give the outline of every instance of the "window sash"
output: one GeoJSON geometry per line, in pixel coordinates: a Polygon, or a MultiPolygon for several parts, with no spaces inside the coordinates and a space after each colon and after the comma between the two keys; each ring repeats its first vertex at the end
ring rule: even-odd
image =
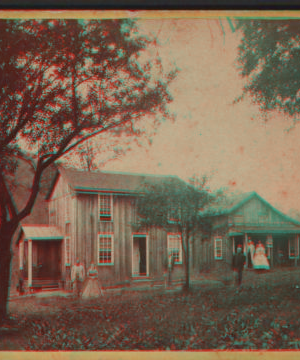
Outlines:
{"type": "Polygon", "coordinates": [[[222,259],[222,238],[218,238],[220,237],[216,238],[215,239],[215,249],[214,256],[215,254],[215,259],[222,259]]]}
{"type": "Polygon", "coordinates": [[[113,206],[112,195],[101,195],[100,193],[99,198],[99,217],[101,221],[112,221],[113,219],[113,206]]]}
{"type": "Polygon", "coordinates": [[[182,264],[182,247],[181,236],[179,235],[169,234],[168,237],[168,255],[171,253],[173,255],[175,264],[182,264]]]}
{"type": "Polygon", "coordinates": [[[114,238],[112,234],[100,234],[98,240],[98,264],[101,265],[114,265],[114,238]]]}

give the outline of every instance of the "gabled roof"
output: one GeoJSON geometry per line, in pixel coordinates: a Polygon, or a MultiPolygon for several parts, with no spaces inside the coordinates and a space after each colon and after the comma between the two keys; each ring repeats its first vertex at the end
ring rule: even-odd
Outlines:
{"type": "Polygon", "coordinates": [[[67,182],[73,190],[83,192],[90,192],[127,193],[136,193],[138,188],[142,186],[143,184],[148,182],[155,183],[160,183],[167,180],[171,180],[185,184],[185,182],[176,176],[152,175],[146,175],[130,173],[122,173],[102,171],[92,172],[75,169],[59,167],[58,172],[55,177],[47,197],[48,200],[51,196],[60,174],[67,182]]]}
{"type": "Polygon", "coordinates": [[[252,199],[257,198],[273,211],[286,220],[286,221],[291,222],[296,225],[300,225],[300,222],[286,215],[275,208],[269,203],[259,195],[255,192],[248,192],[250,193],[245,193],[226,198],[220,203],[210,207],[209,212],[213,214],[214,216],[229,215],[236,211],[246,203],[252,199]]]}
{"type": "Polygon", "coordinates": [[[41,225],[24,225],[21,227],[21,231],[18,240],[19,242],[22,232],[24,235],[24,240],[62,240],[63,236],[57,227],[53,226],[41,225]]]}

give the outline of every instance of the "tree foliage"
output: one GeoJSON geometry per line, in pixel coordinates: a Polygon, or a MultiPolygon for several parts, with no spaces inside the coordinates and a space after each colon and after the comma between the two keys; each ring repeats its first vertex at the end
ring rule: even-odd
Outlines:
{"type": "Polygon", "coordinates": [[[30,214],[39,191],[41,178],[45,169],[87,139],[101,133],[112,132],[128,136],[140,134],[142,128],[136,125],[145,118],[156,125],[169,116],[167,105],[172,99],[168,89],[170,83],[176,75],[176,70],[169,73],[164,72],[159,58],[151,55],[149,49],[156,41],[139,34],[138,29],[132,20],[118,20],[4,20],[0,21],[0,154],[0,274],[0,322],[6,313],[5,306],[8,292],[12,237],[20,221],[30,214]],[[19,211],[15,208],[13,198],[7,186],[7,174],[13,172],[16,166],[15,158],[21,151],[30,153],[35,159],[35,173],[26,203],[19,211]]]}
{"type": "Polygon", "coordinates": [[[169,177],[162,181],[146,182],[140,190],[140,195],[138,199],[137,206],[139,216],[138,223],[138,228],[143,228],[160,227],[167,232],[174,232],[181,235],[182,250],[184,255],[185,273],[186,277],[185,282],[185,289],[189,289],[190,271],[189,273],[190,261],[190,249],[192,240],[201,234],[202,238],[209,236],[211,222],[208,213],[203,210],[219,198],[220,193],[211,193],[207,187],[207,177],[200,179],[196,177],[190,179],[188,184],[176,177],[169,177]]]}
{"type": "Polygon", "coordinates": [[[299,20],[239,20],[238,27],[242,33],[242,38],[241,43],[238,48],[238,62],[241,76],[246,79],[246,83],[243,89],[243,94],[241,98],[248,94],[260,107],[264,111],[278,110],[284,112],[291,116],[295,116],[300,111],[300,37],[299,20]]]}

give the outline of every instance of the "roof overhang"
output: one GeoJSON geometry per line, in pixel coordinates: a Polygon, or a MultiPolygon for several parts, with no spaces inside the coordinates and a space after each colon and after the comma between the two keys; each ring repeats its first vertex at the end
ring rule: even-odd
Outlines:
{"type": "Polygon", "coordinates": [[[120,195],[124,195],[131,196],[138,195],[136,191],[128,190],[121,190],[111,189],[95,188],[77,187],[73,189],[77,192],[75,193],[84,194],[97,194],[101,193],[103,195],[115,195],[113,194],[120,195]]]}
{"type": "Polygon", "coordinates": [[[21,230],[17,243],[19,242],[23,234],[23,240],[26,241],[30,240],[35,241],[59,241],[64,239],[64,236],[63,236],[58,228],[54,226],[40,225],[22,225],[21,230]]]}

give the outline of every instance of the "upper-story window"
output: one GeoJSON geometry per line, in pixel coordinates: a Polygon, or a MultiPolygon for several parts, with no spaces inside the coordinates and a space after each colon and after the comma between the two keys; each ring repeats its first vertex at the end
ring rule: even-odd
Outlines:
{"type": "Polygon", "coordinates": [[[99,215],[100,221],[112,221],[113,219],[113,199],[112,195],[99,195],[99,215]]]}

